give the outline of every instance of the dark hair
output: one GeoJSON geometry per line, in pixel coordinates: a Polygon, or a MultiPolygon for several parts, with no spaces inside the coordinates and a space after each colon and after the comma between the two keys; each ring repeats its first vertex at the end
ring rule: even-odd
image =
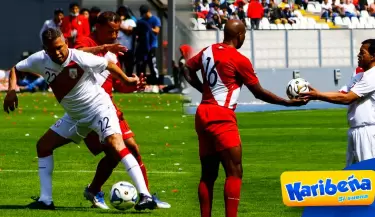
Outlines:
{"type": "Polygon", "coordinates": [[[133,17],[134,15],[130,8],[126,5],[123,6],[121,6],[117,9],[116,13],[121,16],[121,15],[125,16],[126,19],[130,19],[132,15],[133,17]]]}
{"type": "Polygon", "coordinates": [[[57,15],[61,13],[64,13],[62,8],[56,8],[54,11],[54,15],[57,15]]]}
{"type": "Polygon", "coordinates": [[[148,6],[146,5],[141,5],[139,9],[141,16],[142,16],[150,10],[148,6]]]}
{"type": "Polygon", "coordinates": [[[95,6],[93,6],[90,10],[90,12],[95,13],[100,13],[101,11],[101,9],[99,7],[95,6]]]}
{"type": "Polygon", "coordinates": [[[368,39],[364,41],[363,40],[362,45],[367,44],[369,44],[368,52],[372,55],[374,55],[375,53],[375,39],[368,39]]]}
{"type": "Polygon", "coordinates": [[[82,14],[87,11],[89,14],[90,12],[87,8],[83,8],[80,10],[80,14],[82,14]]]}
{"type": "Polygon", "coordinates": [[[74,2],[74,3],[69,4],[69,9],[71,9],[75,7],[80,7],[78,3],[74,2]]]}
{"type": "Polygon", "coordinates": [[[119,15],[114,12],[111,11],[107,11],[102,13],[98,16],[97,21],[97,23],[101,25],[102,25],[106,24],[110,22],[114,22],[116,23],[121,22],[121,19],[119,15]]]}
{"type": "Polygon", "coordinates": [[[43,31],[42,35],[42,39],[43,45],[46,45],[51,43],[57,39],[58,38],[63,36],[62,32],[59,29],[49,28],[44,31],[43,31]]]}

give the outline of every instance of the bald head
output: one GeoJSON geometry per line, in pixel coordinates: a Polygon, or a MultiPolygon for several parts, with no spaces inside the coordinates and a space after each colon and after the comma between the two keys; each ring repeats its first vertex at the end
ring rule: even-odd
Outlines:
{"type": "Polygon", "coordinates": [[[241,47],[245,38],[246,29],[245,26],[241,20],[237,20],[233,19],[234,20],[230,20],[225,24],[224,33],[224,42],[230,44],[238,49],[241,47]]]}

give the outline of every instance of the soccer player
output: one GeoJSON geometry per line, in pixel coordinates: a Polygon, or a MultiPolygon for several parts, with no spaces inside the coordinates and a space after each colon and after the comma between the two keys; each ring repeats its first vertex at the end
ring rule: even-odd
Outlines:
{"type": "Polygon", "coordinates": [[[349,105],[348,110],[347,117],[349,125],[348,136],[348,144],[346,158],[346,165],[348,166],[356,162],[371,159],[375,157],[375,137],[375,111],[374,113],[375,101],[375,39],[370,39],[363,41],[358,56],[358,66],[363,69],[364,73],[357,69],[357,74],[353,76],[350,84],[339,92],[321,92],[310,86],[310,91],[306,93],[301,93],[301,98],[309,100],[319,100],[337,104],[349,105]]]}
{"type": "Polygon", "coordinates": [[[139,165],[134,157],[126,147],[123,140],[116,109],[109,96],[102,87],[97,84],[94,75],[108,70],[116,78],[127,84],[139,84],[139,77],[127,77],[119,67],[102,57],[74,49],[69,49],[62,33],[58,30],[48,28],[42,35],[44,50],[35,53],[12,68],[9,81],[9,89],[4,101],[4,110],[9,113],[9,110],[13,111],[18,104],[17,96],[15,91],[16,83],[16,71],[35,73],[43,76],[51,88],[57,100],[66,112],[63,118],[54,124],[39,140],[36,146],[37,150],[41,191],[39,198],[35,198],[35,202],[31,203],[28,207],[34,209],[55,209],[52,197],[52,175],[54,164],[53,153],[55,149],[72,141],[78,143],[91,131],[95,131],[99,136],[100,141],[104,143],[110,152],[105,152],[113,158],[120,159],[134,183],[141,197],[135,208],[136,210],[153,209],[157,207],[149,192],[146,185],[139,165]]]}
{"type": "MultiPolygon", "coordinates": [[[[126,48],[118,44],[114,44],[117,38],[121,22],[120,16],[113,12],[108,11],[100,14],[95,25],[96,31],[88,37],[82,37],[78,39],[75,48],[92,53],[99,56],[103,56],[109,60],[115,63],[119,66],[118,60],[115,54],[126,52],[126,48]]],[[[91,184],[85,189],[84,194],[85,198],[93,203],[94,206],[104,209],[109,209],[104,200],[104,194],[101,190],[101,188],[108,179],[112,173],[113,169],[117,166],[119,159],[113,158],[109,155],[105,155],[98,164],[97,171],[91,184]]],[[[141,158],[139,148],[134,138],[134,134],[127,123],[123,116],[123,113],[113,104],[116,109],[122,133],[122,137],[126,146],[131,152],[140,166],[145,182],[148,188],[148,182],[146,168],[141,158]]],[[[99,142],[99,135],[92,131],[84,140],[86,144],[94,155],[97,155],[103,151],[107,153],[106,147],[99,142]]],[[[105,71],[99,74],[95,74],[96,79],[109,96],[112,98],[113,78],[110,72],[105,71]]],[[[169,204],[161,201],[153,194],[154,201],[158,203],[158,208],[170,208],[169,204]]],[[[136,88],[130,88],[129,91],[134,91],[136,88]]]]}
{"type": "Polygon", "coordinates": [[[198,191],[201,213],[202,217],[211,217],[214,181],[218,178],[219,164],[223,165],[226,175],[226,179],[224,189],[224,196],[226,217],[236,217],[240,198],[240,191],[242,180],[242,150],[240,137],[237,125],[236,117],[234,112],[239,95],[241,86],[245,84],[255,97],[269,103],[287,106],[299,106],[307,103],[301,100],[286,100],[277,96],[269,91],[262,88],[254,71],[251,62],[244,56],[237,51],[242,45],[245,39],[246,30],[244,24],[239,20],[229,20],[225,26],[224,31],[224,41],[205,48],[195,56],[188,60],[186,65],[188,69],[185,74],[187,81],[196,89],[202,93],[202,100],[196,111],[195,122],[195,127],[199,141],[199,151],[201,163],[201,178],[198,191]],[[195,72],[201,70],[203,81],[203,85],[195,72]]]}

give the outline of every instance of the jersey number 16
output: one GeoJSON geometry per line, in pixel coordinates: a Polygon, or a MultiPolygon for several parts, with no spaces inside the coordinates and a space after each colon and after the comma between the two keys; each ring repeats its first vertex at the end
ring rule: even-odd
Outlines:
{"type": "Polygon", "coordinates": [[[216,85],[218,77],[217,71],[215,69],[216,67],[219,63],[219,61],[216,61],[210,70],[209,69],[208,70],[211,59],[211,57],[207,57],[206,62],[206,71],[205,69],[206,74],[206,78],[210,87],[214,87],[216,85]]]}

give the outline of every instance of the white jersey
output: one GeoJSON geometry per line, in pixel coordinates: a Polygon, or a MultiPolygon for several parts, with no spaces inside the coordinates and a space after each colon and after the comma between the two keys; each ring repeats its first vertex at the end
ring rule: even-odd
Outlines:
{"type": "Polygon", "coordinates": [[[351,128],[364,126],[371,125],[375,125],[375,67],[374,67],[363,73],[356,73],[352,78],[351,83],[347,87],[347,92],[352,91],[361,98],[349,105],[348,110],[347,116],[349,125],[351,128]]]}
{"type": "Polygon", "coordinates": [[[45,81],[49,84],[56,98],[71,118],[83,123],[91,121],[91,119],[102,107],[112,103],[111,99],[101,86],[97,82],[95,78],[95,74],[99,74],[106,70],[108,62],[105,58],[74,49],[69,49],[69,54],[67,60],[61,65],[54,63],[44,51],[40,51],[32,55],[26,59],[20,62],[16,66],[16,70],[26,72],[30,72],[38,74],[44,77],[45,81]]]}

